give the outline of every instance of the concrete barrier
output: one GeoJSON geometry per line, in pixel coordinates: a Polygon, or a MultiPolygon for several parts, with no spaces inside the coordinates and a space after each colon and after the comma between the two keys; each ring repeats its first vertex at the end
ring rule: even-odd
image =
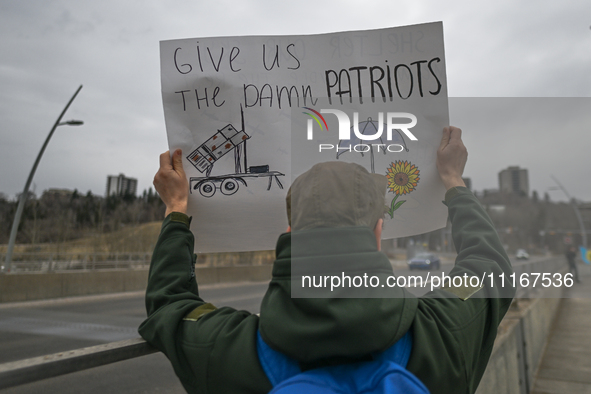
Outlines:
{"type": "Polygon", "coordinates": [[[536,298],[524,300],[516,300],[499,327],[499,331],[488,366],[475,394],[491,394],[506,393],[527,394],[531,391],[536,373],[542,358],[546,344],[562,299],[563,289],[550,287],[536,298]]]}
{"type": "MultiPolygon", "coordinates": [[[[0,302],[14,302],[67,297],[100,294],[145,290],[148,277],[148,269],[140,270],[111,270],[43,273],[14,274],[0,275],[0,302]]],[[[252,281],[263,281],[271,279],[272,265],[258,265],[252,266],[206,267],[196,269],[196,276],[200,284],[207,284],[252,281]]]]}

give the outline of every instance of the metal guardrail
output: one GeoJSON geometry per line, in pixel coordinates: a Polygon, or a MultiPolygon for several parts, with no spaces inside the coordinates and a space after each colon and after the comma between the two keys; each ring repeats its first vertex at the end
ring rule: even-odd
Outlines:
{"type": "MultiPolygon", "coordinates": [[[[124,269],[143,269],[149,266],[151,258],[151,253],[19,253],[13,255],[12,266],[12,273],[16,273],[37,272],[37,273],[48,272],[83,270],[124,269]]],[[[5,254],[0,253],[0,265],[3,265],[5,254]]],[[[0,272],[6,273],[6,271],[0,268],[0,272]]]]}
{"type": "MultiPolygon", "coordinates": [[[[12,387],[27,383],[83,370],[116,362],[151,354],[158,351],[142,339],[137,338],[59,353],[12,362],[0,364],[0,389],[12,387]]],[[[543,260],[519,262],[512,265],[517,276],[523,273],[529,274],[538,272],[559,273],[564,273],[566,263],[560,257],[543,260]]],[[[516,298],[526,298],[534,295],[535,289],[525,288],[518,286],[516,298]]]]}
{"type": "Polygon", "coordinates": [[[69,351],[22,360],[0,364],[0,390],[48,378],[66,374],[138,357],[148,355],[158,351],[142,339],[137,338],[69,351]]]}

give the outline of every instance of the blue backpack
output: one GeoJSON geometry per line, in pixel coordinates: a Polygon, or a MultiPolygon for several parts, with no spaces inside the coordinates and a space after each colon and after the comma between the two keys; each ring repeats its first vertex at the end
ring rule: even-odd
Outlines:
{"type": "Polygon", "coordinates": [[[412,337],[409,331],[392,346],[384,351],[373,355],[373,360],[319,368],[302,372],[297,361],[271,348],[264,341],[257,331],[257,348],[259,361],[263,369],[273,386],[270,394],[322,394],[337,393],[341,394],[352,393],[374,394],[383,393],[429,394],[428,390],[423,383],[405,368],[408,362],[412,347],[412,337]]]}

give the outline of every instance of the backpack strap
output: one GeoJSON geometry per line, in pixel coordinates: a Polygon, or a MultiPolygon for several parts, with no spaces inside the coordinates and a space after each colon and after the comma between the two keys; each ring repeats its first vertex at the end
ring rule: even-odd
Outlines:
{"type": "MultiPolygon", "coordinates": [[[[257,331],[257,352],[260,363],[271,383],[274,386],[302,372],[297,361],[282,353],[271,348],[263,339],[259,331],[257,331]]],[[[405,368],[409,360],[412,349],[412,335],[411,331],[407,331],[407,333],[391,347],[382,352],[373,354],[374,360],[378,361],[381,363],[393,362],[405,368]]]]}

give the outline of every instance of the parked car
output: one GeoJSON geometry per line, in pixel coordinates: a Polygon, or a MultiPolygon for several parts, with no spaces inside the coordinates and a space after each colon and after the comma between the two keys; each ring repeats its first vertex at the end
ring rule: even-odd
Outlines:
{"type": "Polygon", "coordinates": [[[516,258],[519,260],[525,260],[529,259],[529,254],[525,251],[527,250],[522,249],[518,249],[516,253],[516,258]]]}
{"type": "Polygon", "coordinates": [[[410,270],[416,269],[439,270],[441,264],[440,260],[436,255],[428,253],[419,253],[408,262],[408,266],[410,270]]]}

